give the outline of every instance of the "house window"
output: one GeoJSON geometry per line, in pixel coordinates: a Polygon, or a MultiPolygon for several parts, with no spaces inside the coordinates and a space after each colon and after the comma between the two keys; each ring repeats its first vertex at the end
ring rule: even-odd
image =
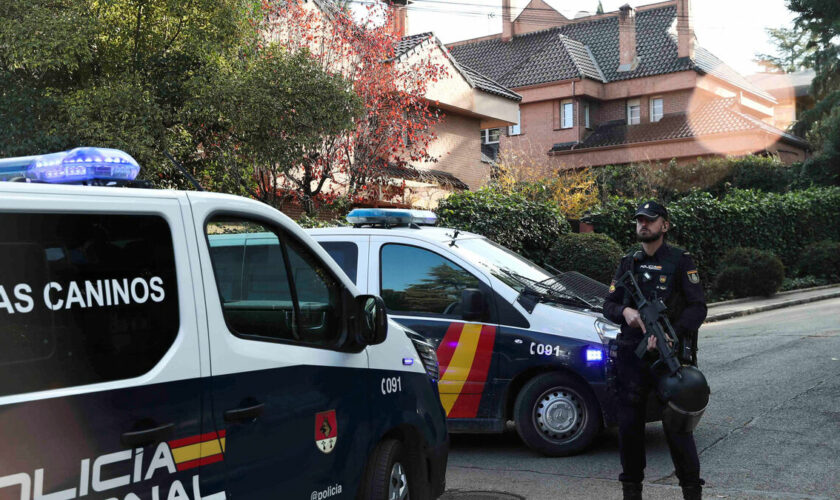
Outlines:
{"type": "Polygon", "coordinates": [[[586,101],[583,106],[584,108],[584,116],[585,128],[587,129],[591,129],[590,118],[590,104],[586,101]]]}
{"type": "Polygon", "coordinates": [[[498,144],[501,133],[500,129],[496,128],[494,129],[486,129],[481,131],[481,136],[482,144],[498,144]]]}
{"type": "Polygon", "coordinates": [[[632,99],[627,101],[627,122],[629,125],[640,124],[640,112],[641,108],[639,99],[632,99]]]}
{"type": "Polygon", "coordinates": [[[561,128],[569,128],[573,127],[574,123],[574,105],[572,100],[562,100],[561,103],[561,128]]]}
{"type": "Polygon", "coordinates": [[[515,125],[509,126],[508,130],[508,134],[512,136],[521,134],[521,110],[518,110],[517,118],[517,122],[515,125]]]}
{"type": "Polygon", "coordinates": [[[664,112],[663,99],[660,97],[650,99],[650,118],[651,122],[657,122],[661,120],[664,112]]]}

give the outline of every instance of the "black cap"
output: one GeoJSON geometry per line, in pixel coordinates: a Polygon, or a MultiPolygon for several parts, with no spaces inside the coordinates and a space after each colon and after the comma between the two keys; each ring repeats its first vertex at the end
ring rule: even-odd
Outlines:
{"type": "Polygon", "coordinates": [[[634,216],[634,220],[640,216],[644,216],[654,218],[661,216],[666,219],[668,219],[668,214],[667,209],[656,201],[650,200],[640,204],[634,216]]]}

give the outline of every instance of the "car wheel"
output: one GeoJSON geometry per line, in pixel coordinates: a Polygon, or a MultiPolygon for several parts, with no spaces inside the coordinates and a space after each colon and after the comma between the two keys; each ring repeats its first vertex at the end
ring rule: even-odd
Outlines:
{"type": "Polygon", "coordinates": [[[366,476],[360,498],[367,500],[408,500],[413,497],[410,494],[414,487],[413,483],[414,475],[410,468],[408,457],[402,444],[396,440],[386,440],[378,445],[368,465],[366,476]]]}
{"type": "Polygon", "coordinates": [[[518,394],[514,409],[514,417],[517,431],[524,442],[531,448],[543,454],[551,456],[564,456],[577,453],[585,449],[592,441],[601,427],[601,418],[597,401],[589,388],[574,378],[561,373],[549,373],[538,376],[527,383],[518,394]]]}

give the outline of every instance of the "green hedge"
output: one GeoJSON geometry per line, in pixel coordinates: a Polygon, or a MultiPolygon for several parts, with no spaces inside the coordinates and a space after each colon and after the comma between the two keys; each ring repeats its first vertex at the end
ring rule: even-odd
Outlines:
{"type": "Polygon", "coordinates": [[[730,250],[725,254],[720,264],[715,283],[715,288],[717,293],[724,296],[728,294],[735,298],[739,298],[755,296],[770,296],[776,293],[782,284],[785,277],[784,267],[780,259],[771,252],[752,248],[745,248],[739,247],[730,250]]]}
{"type": "Polygon", "coordinates": [[[598,167],[594,169],[603,201],[611,196],[630,197],[655,197],[666,202],[676,200],[697,189],[721,196],[734,189],[757,189],[763,191],[781,193],[813,186],[837,184],[837,176],[830,173],[837,171],[839,166],[824,165],[815,161],[787,165],[775,158],[749,155],[735,158],[702,158],[690,163],[679,163],[675,161],[664,163],[648,163],[598,167]]]}
{"type": "Polygon", "coordinates": [[[543,202],[531,201],[519,193],[507,194],[500,193],[489,188],[483,188],[473,192],[454,193],[440,203],[436,211],[439,218],[439,226],[456,228],[483,235],[539,264],[544,263],[550,248],[560,235],[571,233],[570,226],[553,202],[547,201],[543,202]]]}
{"type": "Polygon", "coordinates": [[[809,245],[803,250],[799,258],[798,265],[798,271],[801,276],[811,276],[826,279],[832,281],[840,280],[840,242],[832,241],[820,241],[809,245]]]}
{"type": "MultiPolygon", "coordinates": [[[[814,187],[807,189],[782,193],[766,193],[750,190],[734,190],[719,200],[707,192],[694,192],[667,205],[674,226],[670,234],[671,241],[691,252],[700,267],[708,273],[716,270],[721,259],[728,250],[737,247],[752,247],[770,251],[779,256],[785,265],[791,266],[795,264],[802,249],[810,243],[825,240],[840,241],[840,187],[814,187]]],[[[635,228],[631,219],[640,200],[612,198],[584,217],[584,221],[594,224],[596,232],[607,234],[618,242],[626,250],[635,245],[635,228]]]]}
{"type": "Polygon", "coordinates": [[[550,251],[547,263],[560,271],[574,271],[578,272],[603,283],[610,283],[623,255],[622,249],[613,239],[606,235],[595,233],[572,233],[560,236],[550,251]]]}

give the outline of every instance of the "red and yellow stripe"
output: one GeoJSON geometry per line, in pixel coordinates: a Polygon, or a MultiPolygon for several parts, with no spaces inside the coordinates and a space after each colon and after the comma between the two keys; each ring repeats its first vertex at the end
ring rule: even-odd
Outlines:
{"type": "Polygon", "coordinates": [[[484,388],[492,358],[496,330],[495,326],[475,324],[451,323],[437,350],[438,358],[442,375],[439,381],[441,401],[448,418],[475,418],[484,388]]]}
{"type": "Polygon", "coordinates": [[[215,463],[223,460],[225,447],[225,430],[218,432],[212,432],[171,441],[168,444],[178,471],[181,471],[204,465],[215,463]]]}

